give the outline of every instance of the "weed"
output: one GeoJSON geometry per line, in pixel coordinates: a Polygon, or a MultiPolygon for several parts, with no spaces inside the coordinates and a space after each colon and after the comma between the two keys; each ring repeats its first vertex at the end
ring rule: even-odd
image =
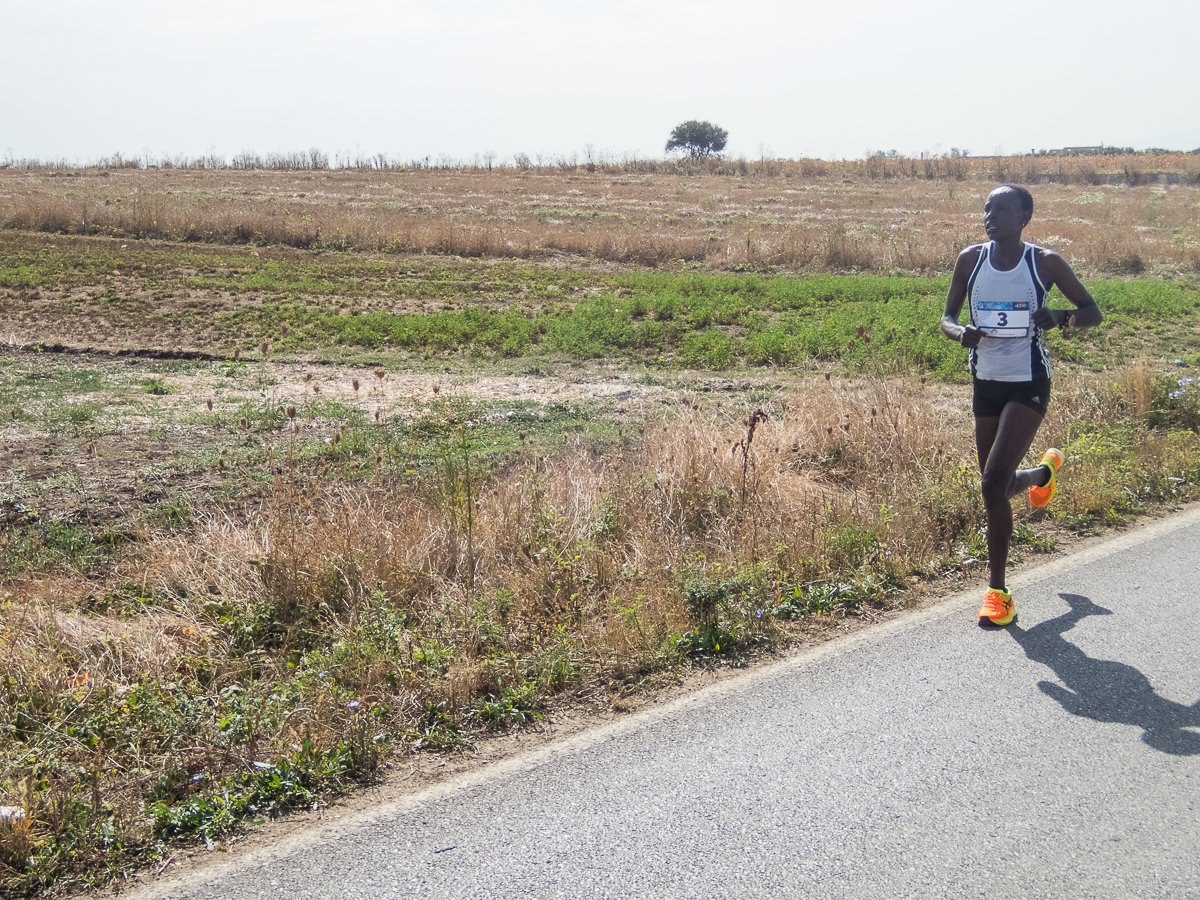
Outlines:
{"type": "Polygon", "coordinates": [[[468,709],[465,717],[481,722],[487,730],[500,730],[513,726],[524,726],[542,718],[543,714],[537,708],[536,688],[534,684],[526,684],[519,687],[504,688],[498,679],[496,691],[479,700],[468,709]]]}
{"type": "Polygon", "coordinates": [[[174,530],[181,530],[186,528],[192,523],[192,505],[186,497],[178,496],[158,503],[147,515],[147,521],[157,527],[174,530]]]}
{"type": "Polygon", "coordinates": [[[531,655],[522,673],[531,686],[550,694],[559,692],[578,678],[580,670],[573,639],[565,624],[559,624],[554,628],[547,645],[531,655]]]}
{"type": "Polygon", "coordinates": [[[738,635],[736,626],[728,628],[712,623],[703,623],[680,635],[670,636],[670,646],[673,651],[683,656],[704,659],[731,653],[738,647],[738,635]]]}
{"type": "Polygon", "coordinates": [[[715,623],[721,610],[729,605],[730,596],[738,590],[738,582],[724,581],[716,581],[700,577],[686,580],[683,588],[685,605],[692,621],[701,625],[709,625],[715,623]]]}
{"type": "Polygon", "coordinates": [[[851,582],[820,582],[806,586],[794,586],[781,600],[774,610],[774,615],[783,619],[797,619],[807,615],[845,615],[858,613],[864,604],[885,605],[899,591],[895,586],[870,576],[863,576],[851,582]]]}
{"type": "Polygon", "coordinates": [[[1011,541],[1013,546],[1025,546],[1039,553],[1049,553],[1054,551],[1056,543],[1052,538],[1041,536],[1025,525],[1019,523],[1014,525],[1011,541]]]}
{"type": "Polygon", "coordinates": [[[143,379],[141,383],[146,394],[161,396],[170,394],[176,391],[177,387],[166,384],[161,378],[153,377],[154,378],[143,379]]]}
{"type": "Polygon", "coordinates": [[[12,529],[0,547],[0,569],[15,573],[30,568],[61,565],[82,571],[92,567],[101,557],[104,550],[85,526],[63,521],[45,523],[34,521],[29,524],[12,529]]]}
{"type": "Polygon", "coordinates": [[[847,520],[836,515],[830,515],[825,534],[826,545],[825,552],[831,570],[837,572],[843,571],[850,572],[856,571],[870,565],[877,557],[881,549],[879,540],[874,530],[866,528],[855,522],[847,520]]]}
{"type": "Polygon", "coordinates": [[[404,732],[403,737],[411,742],[412,750],[437,752],[465,748],[470,746],[470,742],[460,731],[453,717],[448,713],[445,701],[435,704],[429,703],[421,720],[415,727],[404,732]]]}
{"type": "Polygon", "coordinates": [[[78,436],[82,433],[85,427],[94,423],[104,409],[103,403],[90,401],[64,403],[51,407],[45,414],[45,423],[47,431],[53,434],[61,433],[69,430],[73,435],[78,436]]]}
{"type": "MultiPolygon", "coordinates": [[[[290,808],[313,805],[322,791],[338,784],[340,778],[350,771],[350,750],[343,744],[326,751],[319,751],[309,739],[290,757],[282,756],[273,763],[255,763],[252,771],[212,786],[180,803],[171,804],[162,799],[155,801],[148,810],[152,817],[154,833],[165,837],[197,835],[203,838],[209,850],[213,850],[215,839],[235,830],[245,821],[272,817],[290,808]]],[[[203,784],[209,781],[203,772],[192,777],[192,782],[203,784]]]]}
{"type": "Polygon", "coordinates": [[[1195,376],[1182,376],[1172,375],[1159,377],[1155,383],[1149,418],[1149,422],[1156,427],[1187,429],[1196,432],[1200,432],[1200,380],[1195,376]]]}

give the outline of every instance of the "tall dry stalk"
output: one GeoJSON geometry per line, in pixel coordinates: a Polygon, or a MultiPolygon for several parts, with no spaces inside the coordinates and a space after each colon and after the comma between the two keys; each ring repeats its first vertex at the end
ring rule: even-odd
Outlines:
{"type": "Polygon", "coordinates": [[[761,167],[715,164],[693,174],[688,166],[638,164],[636,175],[601,166],[583,176],[568,168],[468,170],[454,168],[362,171],[321,170],[316,172],[204,169],[185,172],[168,193],[151,174],[130,168],[106,173],[85,171],[68,186],[51,170],[0,169],[0,225],[32,231],[115,235],[230,244],[256,244],[529,259],[567,253],[587,258],[666,267],[684,260],[716,269],[768,266],[807,270],[945,272],[964,243],[982,238],[980,219],[983,200],[991,186],[1006,180],[1036,185],[1037,211],[1028,236],[1056,248],[1086,273],[1131,273],[1157,266],[1195,266],[1200,254],[1193,242],[1176,238],[1192,227],[1200,166],[1193,155],[1148,158],[1040,158],[926,160],[774,161],[761,167]],[[705,178],[703,190],[691,188],[698,176],[705,178]]]}

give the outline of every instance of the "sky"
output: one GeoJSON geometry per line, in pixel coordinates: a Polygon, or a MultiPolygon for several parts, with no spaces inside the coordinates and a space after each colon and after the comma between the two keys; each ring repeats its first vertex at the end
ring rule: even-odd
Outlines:
{"type": "Polygon", "coordinates": [[[943,0],[793,0],[789,2],[682,0],[557,0],[465,0],[417,3],[406,0],[207,0],[197,3],[133,0],[0,0],[0,159],[59,159],[84,163],[117,154],[146,159],[321,149],[333,160],[382,154],[393,160],[469,161],[490,154],[502,162],[521,152],[532,158],[662,158],[672,127],[689,119],[709,120],[728,131],[727,157],[853,159],[881,149],[912,155],[966,150],[977,156],[1084,145],[1200,148],[1200,1],[1019,0],[990,4],[943,0]]]}

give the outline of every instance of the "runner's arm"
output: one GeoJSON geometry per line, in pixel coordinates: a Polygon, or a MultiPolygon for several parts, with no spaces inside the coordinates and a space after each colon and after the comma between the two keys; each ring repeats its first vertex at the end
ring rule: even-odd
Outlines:
{"type": "Polygon", "coordinates": [[[958,319],[967,296],[967,290],[970,274],[978,260],[980,247],[976,245],[964,249],[957,259],[940,324],[941,329],[948,338],[968,348],[977,347],[984,334],[980,329],[971,325],[959,325],[958,319]]]}
{"type": "Polygon", "coordinates": [[[1034,323],[1042,328],[1067,326],[1076,328],[1095,327],[1103,321],[1103,315],[1093,298],[1066,261],[1055,252],[1040,247],[1037,262],[1040,275],[1048,290],[1056,285],[1063,295],[1077,308],[1074,313],[1069,310],[1044,307],[1033,316],[1034,323]]]}

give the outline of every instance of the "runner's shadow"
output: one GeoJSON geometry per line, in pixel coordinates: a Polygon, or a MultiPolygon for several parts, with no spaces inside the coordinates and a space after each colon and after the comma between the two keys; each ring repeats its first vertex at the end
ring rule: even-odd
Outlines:
{"type": "Polygon", "coordinates": [[[1071,606],[1070,612],[1025,630],[1013,625],[1007,629],[1029,658],[1052,668],[1063,684],[1044,681],[1038,683],[1039,690],[1060,703],[1068,713],[1098,721],[1126,724],[1143,729],[1142,741],[1155,749],[1175,755],[1200,755],[1200,734],[1185,730],[1186,727],[1200,727],[1200,700],[1188,707],[1156,695],[1148,678],[1134,667],[1115,661],[1090,658],[1062,636],[1086,616],[1113,614],[1084,596],[1062,593],[1060,597],[1071,606]]]}

